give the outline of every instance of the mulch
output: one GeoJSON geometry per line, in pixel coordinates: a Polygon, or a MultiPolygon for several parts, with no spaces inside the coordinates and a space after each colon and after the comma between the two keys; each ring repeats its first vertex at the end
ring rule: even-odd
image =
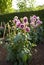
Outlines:
{"type": "MultiPolygon", "coordinates": [[[[31,50],[33,51],[32,55],[32,59],[30,63],[29,61],[29,65],[44,65],[44,43],[41,43],[39,44],[31,50]]],[[[4,46],[0,46],[0,65],[12,65],[12,63],[6,62],[6,57],[7,53],[5,48],[2,47],[4,46]]]]}

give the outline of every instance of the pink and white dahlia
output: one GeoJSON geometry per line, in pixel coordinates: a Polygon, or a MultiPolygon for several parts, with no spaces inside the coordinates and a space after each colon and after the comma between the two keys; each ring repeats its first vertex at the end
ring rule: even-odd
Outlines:
{"type": "Polygon", "coordinates": [[[21,22],[20,22],[19,18],[16,23],[16,27],[20,27],[21,22]]]}
{"type": "Polygon", "coordinates": [[[25,30],[26,32],[30,32],[30,27],[28,27],[26,26],[25,30]]]}

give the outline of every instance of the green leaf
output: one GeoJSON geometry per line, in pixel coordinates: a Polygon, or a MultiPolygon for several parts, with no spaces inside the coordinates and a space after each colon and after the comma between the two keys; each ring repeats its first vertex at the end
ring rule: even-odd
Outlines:
{"type": "Polygon", "coordinates": [[[32,47],[38,46],[34,43],[32,43],[32,47]]]}

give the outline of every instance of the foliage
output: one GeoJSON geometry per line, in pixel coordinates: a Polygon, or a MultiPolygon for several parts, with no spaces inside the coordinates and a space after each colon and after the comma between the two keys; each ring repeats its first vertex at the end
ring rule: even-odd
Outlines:
{"type": "Polygon", "coordinates": [[[43,40],[43,27],[41,27],[43,26],[39,27],[34,30],[31,28],[31,30],[30,35],[32,39],[30,41],[37,44],[41,43],[43,40]]]}
{"type": "Polygon", "coordinates": [[[18,0],[17,3],[17,5],[19,9],[18,11],[21,12],[27,11],[34,10],[34,6],[35,0],[25,0],[21,1],[23,0],[18,0]],[[29,4],[29,5],[28,6],[28,4],[29,4]]]}
{"type": "Polygon", "coordinates": [[[7,44],[7,50],[8,50],[7,60],[10,61],[14,63],[14,65],[27,65],[27,61],[28,61],[28,59],[30,59],[31,58],[31,49],[33,47],[33,44],[30,42],[30,35],[29,35],[29,32],[30,32],[30,27],[28,27],[29,23],[28,23],[28,18],[27,17],[23,17],[23,19],[19,20],[17,16],[15,16],[12,25],[10,26],[10,25],[8,25],[9,28],[8,29],[9,30],[9,34],[6,35],[6,40],[9,43],[7,44]],[[10,31],[12,31],[10,32],[10,31]],[[10,29],[10,30],[9,29],[10,29]]]}
{"type": "Polygon", "coordinates": [[[42,6],[37,6],[35,10],[40,10],[44,9],[44,5],[40,5],[42,6]]]}
{"type": "Polygon", "coordinates": [[[40,18],[34,15],[30,17],[30,19],[31,23],[30,21],[31,29],[30,35],[31,37],[31,42],[36,43],[40,43],[43,39],[43,30],[42,26],[40,26],[42,23],[42,21],[40,21],[40,18]]]}
{"type": "MultiPolygon", "coordinates": [[[[27,62],[29,59],[31,59],[32,56],[32,54],[31,54],[31,49],[32,49],[32,47],[34,47],[36,44],[33,43],[36,43],[38,40],[39,37],[37,33],[39,33],[40,31],[37,30],[38,28],[40,29],[39,27],[42,24],[42,21],[39,20],[39,18],[37,16],[34,15],[32,16],[31,17],[30,20],[31,20],[30,25],[29,25],[28,18],[26,16],[20,19],[16,16],[14,17],[13,21],[8,23],[7,23],[7,27],[8,27],[8,33],[6,33],[6,41],[8,43],[6,47],[8,51],[7,60],[10,61],[14,63],[14,65],[27,65],[28,63],[27,62]],[[37,26],[34,24],[36,26],[36,28],[34,26],[32,26],[33,24],[31,24],[32,22],[35,23],[36,18],[38,19],[36,22],[37,22],[36,24],[39,24],[37,26]],[[10,25],[10,23],[12,24],[10,25]],[[37,31],[35,32],[35,30],[37,31]],[[32,18],[34,18],[32,19],[32,18]],[[36,18],[35,17],[36,17],[36,18]],[[39,20],[39,21],[38,21],[39,20]],[[38,36],[38,37],[37,36],[38,36]]],[[[40,35],[41,35],[41,34],[40,35]]]]}
{"type": "Polygon", "coordinates": [[[6,13],[14,11],[15,10],[12,10],[11,6],[12,8],[12,0],[0,0],[0,14],[6,13]]]}
{"type": "MultiPolygon", "coordinates": [[[[3,22],[3,20],[6,24],[9,20],[13,20],[14,15],[15,16],[18,16],[20,18],[26,16],[27,16],[29,20],[29,17],[35,14],[40,17],[41,20],[44,21],[44,10],[40,10],[38,11],[34,11],[26,12],[22,12],[12,13],[1,15],[0,16],[0,22],[3,22]]],[[[44,22],[43,23],[44,25],[44,22]]]]}

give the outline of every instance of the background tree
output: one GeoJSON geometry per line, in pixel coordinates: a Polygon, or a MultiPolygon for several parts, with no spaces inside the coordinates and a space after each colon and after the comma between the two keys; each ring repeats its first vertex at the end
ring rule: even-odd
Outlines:
{"type": "Polygon", "coordinates": [[[19,9],[20,12],[25,11],[27,11],[34,10],[34,6],[35,0],[18,0],[17,3],[18,1],[17,5],[19,9]]]}
{"type": "Polygon", "coordinates": [[[42,5],[40,7],[40,5],[36,7],[36,10],[40,10],[44,9],[44,4],[42,5]]]}
{"type": "Polygon", "coordinates": [[[18,0],[17,4],[18,8],[18,9],[20,12],[25,11],[26,11],[27,7],[26,6],[26,0],[18,0]]]}
{"type": "Polygon", "coordinates": [[[13,11],[12,8],[12,0],[0,0],[0,14],[7,13],[13,11]]]}

